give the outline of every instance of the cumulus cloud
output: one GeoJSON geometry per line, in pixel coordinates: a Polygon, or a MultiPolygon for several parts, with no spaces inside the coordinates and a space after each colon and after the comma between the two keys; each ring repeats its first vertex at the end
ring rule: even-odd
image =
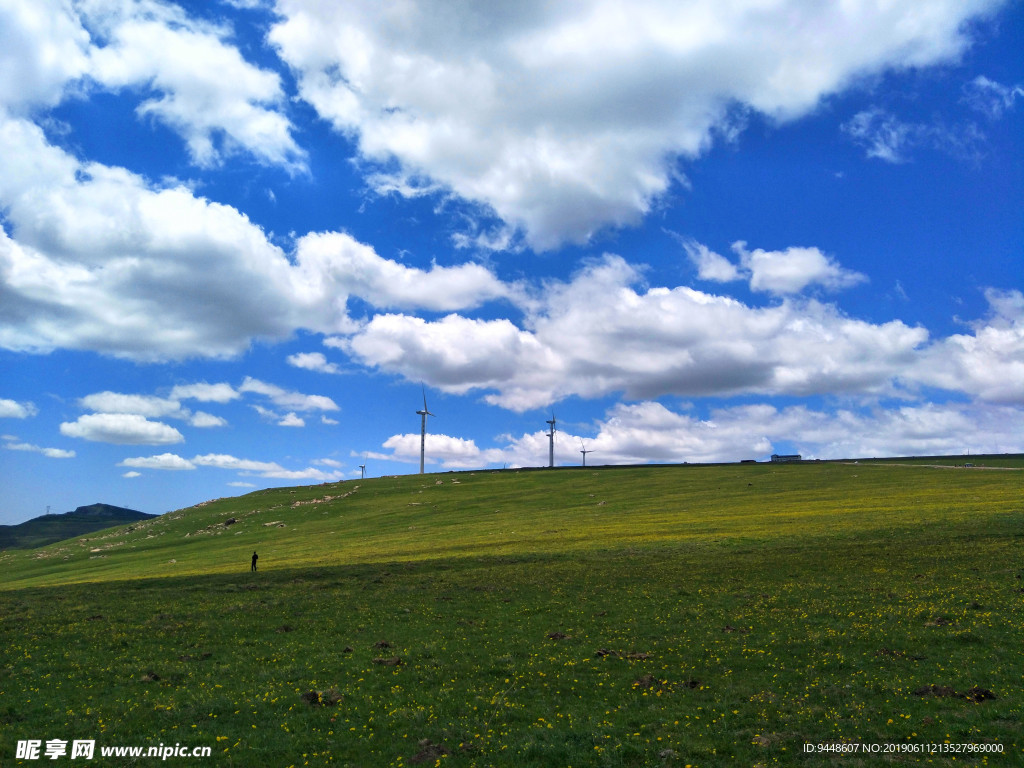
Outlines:
{"type": "Polygon", "coordinates": [[[305,170],[306,154],[293,140],[291,125],[283,110],[286,101],[278,75],[247,62],[231,40],[233,30],[188,16],[179,6],[155,1],[83,0],[74,3],[57,0],[14,0],[0,10],[0,103],[24,112],[34,106],[52,106],[68,94],[90,89],[130,90],[151,95],[136,109],[140,118],[155,118],[183,137],[193,161],[202,166],[216,165],[226,156],[243,151],[263,163],[280,165],[294,172],[305,170]]]}
{"type": "Polygon", "coordinates": [[[861,77],[895,69],[926,66],[955,59],[970,43],[964,22],[999,7],[999,0],[961,2],[808,4],[794,0],[766,4],[643,0],[626,5],[589,0],[569,4],[513,3],[461,6],[455,14],[424,0],[385,10],[370,0],[335,5],[308,0],[278,0],[280,18],[268,37],[296,74],[300,96],[339,131],[356,140],[378,190],[406,195],[442,190],[486,206],[511,227],[521,229],[535,249],[552,248],[565,241],[584,241],[600,228],[636,223],[669,188],[678,158],[698,157],[717,137],[737,135],[736,111],[754,110],[779,121],[799,117],[861,77]]]}
{"type": "MultiPolygon", "coordinates": [[[[79,399],[78,403],[83,408],[101,413],[112,414],[134,414],[146,417],[161,418],[165,417],[186,420],[191,426],[205,428],[225,426],[228,422],[220,417],[204,412],[194,412],[182,407],[177,398],[163,398],[151,395],[128,394],[106,391],[87,395],[79,399]]],[[[189,392],[176,387],[175,392],[189,392]]],[[[237,394],[232,391],[235,398],[237,394]]]]}
{"type": "Polygon", "coordinates": [[[865,275],[841,267],[836,260],[814,247],[790,247],[782,251],[748,250],[746,241],[737,241],[730,246],[739,258],[739,266],[696,241],[686,241],[683,246],[688,256],[697,268],[700,279],[718,282],[727,282],[748,278],[751,290],[779,295],[791,295],[799,293],[809,286],[816,285],[835,292],[868,280],[865,275]]]}
{"type": "Polygon", "coordinates": [[[278,421],[278,426],[293,427],[304,427],[306,421],[293,412],[289,412],[278,421]]]}
{"type": "Polygon", "coordinates": [[[1018,290],[1003,291],[990,289],[985,294],[990,306],[989,316],[983,320],[972,324],[973,333],[952,335],[935,343],[917,361],[910,375],[924,383],[949,390],[967,393],[983,400],[1000,403],[1024,404],[1024,294],[1018,290]]]}
{"type": "Polygon", "coordinates": [[[683,245],[688,257],[698,270],[698,275],[701,279],[718,282],[729,282],[738,280],[742,278],[742,274],[733,262],[710,249],[706,246],[694,240],[686,240],[683,245]]]}
{"type": "MultiPolygon", "coordinates": [[[[581,439],[586,442],[588,466],[610,464],[732,462],[744,459],[766,460],[772,453],[796,451],[808,458],[853,458],[901,455],[956,455],[971,452],[1007,453],[1024,450],[1024,410],[992,404],[935,403],[884,408],[822,410],[804,406],[778,407],[765,402],[712,409],[704,418],[687,409],[675,410],[655,401],[613,405],[585,436],[561,428],[555,435],[555,464],[576,466],[582,462],[581,439]]],[[[480,448],[475,441],[444,435],[427,434],[426,459],[429,464],[452,470],[501,465],[516,467],[547,466],[549,443],[547,432],[537,431],[516,436],[498,436],[495,447],[480,448]]],[[[370,458],[415,463],[419,458],[419,434],[392,435],[382,446],[389,452],[373,453],[370,458]]]]}
{"type": "Polygon", "coordinates": [[[60,425],[60,432],[67,436],[98,442],[128,445],[163,445],[183,442],[184,438],[178,430],[161,422],[149,420],[142,415],[118,413],[99,413],[82,415],[75,422],[65,422],[60,425]]]}
{"type": "Polygon", "coordinates": [[[510,290],[482,266],[472,264],[419,270],[380,258],[369,248],[343,233],[318,233],[298,239],[292,259],[237,209],[200,198],[183,186],[160,187],[124,169],[80,161],[47,141],[40,128],[29,122],[0,115],[0,202],[5,214],[5,226],[0,226],[0,348],[43,353],[56,348],[85,349],[138,360],[155,361],[193,357],[233,357],[247,350],[254,339],[284,340],[301,328],[322,333],[349,332],[358,326],[346,313],[349,295],[386,307],[455,310],[509,295],[510,290]]]}
{"type": "Polygon", "coordinates": [[[131,414],[158,418],[163,417],[186,418],[188,415],[187,411],[183,411],[179,401],[172,399],[167,399],[154,396],[118,393],[110,391],[106,391],[88,395],[79,399],[79,405],[86,409],[99,412],[131,414]]]}
{"type": "Polygon", "coordinates": [[[317,276],[306,280],[307,287],[328,289],[355,295],[379,308],[420,308],[438,311],[475,307],[487,301],[507,297],[511,290],[482,265],[470,263],[449,267],[433,265],[430,270],[412,268],[381,257],[370,247],[360,243],[347,234],[337,232],[309,233],[297,241],[296,254],[304,273],[317,276]]]}
{"type": "Polygon", "coordinates": [[[317,352],[310,353],[298,353],[288,356],[286,360],[288,364],[298,368],[325,373],[334,374],[342,373],[337,364],[329,362],[324,354],[317,352]]]}
{"type": "Polygon", "coordinates": [[[208,428],[226,426],[228,422],[224,418],[200,411],[193,414],[189,417],[189,425],[200,428],[208,428]]]}
{"type": "Polygon", "coordinates": [[[953,404],[931,404],[884,409],[823,411],[803,406],[780,408],[764,403],[715,409],[704,419],[671,410],[658,403],[644,402],[615,406],[598,426],[597,434],[586,442],[595,449],[594,460],[609,463],[729,461],[746,458],[763,459],[784,444],[811,458],[851,458],[896,455],[928,455],[961,454],[968,451],[1006,452],[1020,450],[1022,443],[1018,430],[1024,422],[1024,413],[1018,409],[989,405],[953,404]]]}
{"type": "Polygon", "coordinates": [[[14,111],[24,111],[38,105],[51,106],[62,100],[67,83],[80,77],[87,71],[90,37],[68,4],[39,2],[5,2],[0,7],[0,104],[14,111]]]}
{"type": "MultiPolygon", "coordinates": [[[[425,440],[425,463],[433,465],[440,464],[446,469],[456,469],[477,467],[499,461],[501,453],[498,449],[482,450],[477,447],[474,440],[440,434],[428,433],[425,440]]],[[[418,463],[420,455],[420,435],[411,433],[391,436],[382,444],[391,454],[373,454],[377,458],[413,463],[418,463]]]]}
{"type": "Polygon", "coordinates": [[[0,418],[14,418],[23,419],[35,416],[38,410],[34,404],[30,402],[20,402],[9,399],[4,399],[0,398],[0,418]]]}
{"type": "Polygon", "coordinates": [[[361,362],[459,394],[475,389],[490,390],[486,401],[519,411],[545,406],[567,396],[595,397],[620,392],[635,400],[671,394],[687,396],[750,393],[778,395],[887,392],[927,339],[927,331],[894,321],[878,325],[845,317],[833,306],[806,300],[786,300],[772,307],[751,307],[731,298],[707,294],[687,287],[635,289],[641,273],[618,256],[608,256],[587,266],[568,282],[549,285],[544,301],[532,311],[522,329],[505,319],[475,320],[453,314],[434,321],[398,314],[377,315],[351,337],[335,341],[361,362]]]}
{"type": "Polygon", "coordinates": [[[174,386],[170,394],[170,398],[177,400],[194,399],[203,402],[214,402],[223,404],[237,399],[242,396],[230,385],[226,383],[209,384],[205,381],[191,384],[182,384],[174,386]]]}

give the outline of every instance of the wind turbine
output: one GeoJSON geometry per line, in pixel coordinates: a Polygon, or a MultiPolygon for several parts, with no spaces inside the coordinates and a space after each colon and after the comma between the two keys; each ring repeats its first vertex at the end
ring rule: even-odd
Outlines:
{"type": "Polygon", "coordinates": [[[554,440],[556,420],[554,412],[552,414],[552,419],[545,422],[550,425],[549,440],[549,466],[554,467],[554,440]]]}
{"type": "Polygon", "coordinates": [[[580,439],[582,450],[580,451],[583,455],[583,461],[582,466],[586,467],[586,454],[594,451],[591,449],[586,449],[582,437],[580,439]]]}
{"type": "Polygon", "coordinates": [[[420,467],[420,474],[424,474],[425,441],[426,427],[426,422],[427,416],[435,416],[428,409],[425,394],[425,388],[421,385],[423,392],[423,409],[415,412],[421,416],[421,444],[420,467]]]}
{"type": "Polygon", "coordinates": [[[365,479],[365,469],[366,465],[362,463],[359,467],[361,471],[361,479],[365,479]]]}

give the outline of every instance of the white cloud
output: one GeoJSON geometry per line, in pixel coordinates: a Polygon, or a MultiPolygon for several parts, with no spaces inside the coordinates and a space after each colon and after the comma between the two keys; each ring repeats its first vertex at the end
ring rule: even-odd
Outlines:
{"type": "MultiPolygon", "coordinates": [[[[856,411],[848,409],[818,410],[804,406],[782,408],[762,403],[714,409],[704,418],[651,401],[614,405],[585,437],[562,428],[556,432],[555,461],[559,466],[581,464],[580,439],[586,440],[587,465],[654,463],[734,462],[743,459],[765,460],[774,452],[795,450],[808,458],[853,458],[883,456],[950,455],[985,452],[1000,453],[1024,451],[1024,409],[986,404],[936,404],[856,411]]],[[[452,469],[492,466],[547,466],[550,439],[543,430],[514,437],[507,435],[499,437],[500,447],[480,448],[474,441],[429,433],[427,437],[426,463],[452,469]]],[[[419,434],[394,435],[383,444],[390,453],[373,453],[370,458],[416,463],[419,459],[419,434]]]]}
{"type": "Polygon", "coordinates": [[[307,468],[303,470],[272,470],[261,473],[259,477],[292,480],[312,481],[319,482],[335,482],[344,478],[344,474],[340,472],[327,472],[314,468],[307,468]]]}
{"type": "Polygon", "coordinates": [[[193,161],[202,166],[217,165],[224,157],[243,151],[264,163],[282,166],[293,172],[306,170],[306,154],[291,137],[292,126],[283,111],[285,97],[278,74],[249,64],[231,41],[232,29],[189,17],[179,6],[156,1],[82,0],[73,3],[55,0],[13,0],[0,7],[0,103],[24,112],[33,106],[53,106],[68,94],[98,89],[130,90],[151,95],[136,109],[140,118],[154,118],[183,136],[193,161]]]}
{"type": "Polygon", "coordinates": [[[129,445],[163,445],[183,442],[184,438],[179,431],[164,423],[151,421],[137,414],[100,413],[83,415],[73,422],[65,422],[60,425],[60,431],[63,435],[99,442],[129,445]]]}
{"type": "Polygon", "coordinates": [[[298,353],[291,355],[286,358],[288,364],[298,368],[330,374],[336,374],[341,373],[340,368],[334,363],[328,362],[324,354],[317,352],[310,353],[298,353]]]}
{"type": "Polygon", "coordinates": [[[116,393],[111,391],[105,391],[88,395],[79,400],[79,405],[86,409],[98,412],[109,413],[135,414],[150,417],[163,417],[184,418],[188,417],[188,411],[183,411],[178,400],[161,398],[154,396],[116,393]]]}
{"type": "Polygon", "coordinates": [[[843,125],[844,132],[865,149],[867,157],[880,159],[892,163],[901,163],[906,161],[909,147],[917,142],[920,128],[899,120],[894,116],[877,108],[860,112],[843,125]]]}
{"type": "Polygon", "coordinates": [[[322,459],[318,459],[313,461],[314,465],[315,464],[332,467],[333,468],[340,468],[344,466],[343,463],[333,459],[327,458],[322,459]]]}
{"type": "Polygon", "coordinates": [[[331,398],[319,395],[308,395],[293,391],[286,390],[276,385],[270,384],[251,377],[246,377],[239,389],[243,393],[255,393],[268,397],[277,407],[292,409],[298,411],[336,411],[340,408],[331,398]]]}
{"type": "Polygon", "coordinates": [[[657,403],[647,402],[613,407],[588,445],[596,448],[595,460],[623,463],[658,461],[734,461],[745,458],[765,458],[782,444],[793,445],[807,457],[832,458],[958,454],[968,451],[1017,452],[1024,446],[1019,429],[1024,423],[1024,410],[996,406],[960,404],[930,404],[860,412],[841,409],[830,413],[801,406],[780,409],[764,404],[715,409],[706,420],[671,411],[657,403]]]}
{"type": "Polygon", "coordinates": [[[346,234],[337,232],[309,233],[297,241],[296,255],[304,274],[308,275],[306,290],[325,290],[355,295],[380,308],[419,308],[440,311],[475,307],[487,301],[508,296],[511,290],[482,265],[470,263],[449,267],[432,265],[430,271],[412,268],[381,257],[370,247],[358,242],[346,234]]]}
{"type": "Polygon", "coordinates": [[[223,418],[204,412],[198,411],[191,415],[189,419],[189,424],[194,427],[201,428],[208,428],[226,426],[228,422],[223,418]]]}
{"type": "Polygon", "coordinates": [[[707,294],[686,287],[635,289],[641,273],[617,256],[607,256],[583,269],[570,282],[548,285],[545,297],[528,316],[523,330],[507,320],[473,320],[453,314],[432,322],[405,315],[378,315],[348,339],[336,341],[361,362],[458,394],[476,389],[489,390],[486,401],[519,411],[545,406],[567,396],[595,397],[620,392],[635,400],[670,394],[689,396],[752,393],[776,395],[888,392],[928,338],[927,331],[895,321],[877,325],[845,317],[835,307],[814,301],[786,300],[775,306],[756,308],[726,297],[707,294]]]}
{"type": "Polygon", "coordinates": [[[196,470],[196,465],[186,459],[171,453],[165,453],[148,457],[129,458],[120,462],[117,466],[129,467],[140,469],[171,470],[196,470]]]}
{"type": "Polygon", "coordinates": [[[191,384],[176,385],[171,391],[170,398],[176,400],[193,399],[205,402],[215,402],[223,404],[237,399],[242,396],[230,385],[225,383],[210,384],[206,382],[200,382],[191,384]]]}
{"type": "Polygon", "coordinates": [[[327,472],[314,468],[309,468],[302,470],[288,470],[274,462],[264,462],[238,458],[230,455],[220,454],[209,454],[192,458],[192,462],[197,465],[237,471],[247,473],[258,473],[260,477],[295,480],[311,480],[321,482],[331,482],[341,479],[341,473],[335,472],[327,472]]]}
{"type": "Polygon", "coordinates": [[[38,410],[34,404],[30,402],[20,402],[9,399],[4,399],[0,398],[0,418],[14,418],[23,419],[35,416],[38,410]]]}
{"type": "Polygon", "coordinates": [[[791,295],[799,293],[809,286],[817,285],[834,292],[868,280],[865,275],[841,267],[834,259],[814,247],[789,247],[782,251],[748,250],[746,242],[738,241],[730,246],[740,259],[739,266],[696,241],[686,240],[683,245],[687,255],[697,268],[700,279],[719,282],[748,279],[751,290],[779,295],[791,295]]]}
{"type": "Polygon", "coordinates": [[[278,421],[278,426],[291,427],[304,427],[306,421],[293,412],[289,412],[278,421]]]}
{"type": "Polygon", "coordinates": [[[133,478],[140,477],[141,473],[134,471],[130,471],[122,474],[122,477],[130,479],[133,478]]]}
{"type": "Polygon", "coordinates": [[[718,282],[729,282],[739,280],[742,276],[736,265],[724,257],[712,251],[706,246],[694,240],[688,240],[683,242],[684,249],[690,259],[698,269],[698,275],[701,279],[718,282]]]}
{"type": "Polygon", "coordinates": [[[984,321],[973,323],[973,334],[956,334],[935,343],[922,355],[909,375],[926,384],[954,391],[964,392],[989,402],[1024,404],[1024,295],[1020,290],[1000,291],[990,289],[985,293],[990,306],[990,315],[984,321]]]}
{"type": "Polygon", "coordinates": [[[21,112],[37,105],[52,106],[59,102],[64,94],[66,84],[82,75],[88,68],[89,34],[83,27],[69,4],[28,0],[23,2],[5,2],[0,5],[0,105],[21,112]]]}
{"type": "Polygon", "coordinates": [[[909,122],[876,107],[858,113],[842,126],[842,131],[857,144],[863,147],[868,158],[874,158],[895,164],[909,162],[913,151],[922,147],[938,150],[954,157],[975,160],[982,154],[986,136],[974,123],[947,125],[940,121],[931,123],[909,122]]]}
{"type": "MultiPolygon", "coordinates": [[[[497,461],[501,454],[498,449],[482,450],[477,447],[474,440],[439,434],[427,433],[425,445],[425,463],[432,465],[440,464],[446,469],[452,469],[476,467],[497,461]]],[[[420,455],[420,435],[411,433],[391,436],[383,443],[383,447],[391,451],[391,454],[373,454],[377,458],[412,463],[418,463],[420,455]]]]}
{"type": "Polygon", "coordinates": [[[75,451],[62,449],[41,447],[36,445],[22,442],[16,442],[16,438],[12,436],[3,436],[6,441],[3,447],[9,450],[32,452],[39,453],[49,458],[72,458],[76,456],[75,451]]]}
{"type": "MultiPolygon", "coordinates": [[[[254,339],[284,340],[301,328],[321,333],[352,332],[357,326],[346,314],[350,294],[388,306],[457,309],[507,295],[510,291],[484,268],[474,264],[418,271],[381,258],[343,233],[321,233],[298,239],[292,259],[238,210],[197,197],[183,186],[159,187],[123,169],[82,162],[48,143],[40,128],[24,120],[6,118],[0,114],[0,205],[6,216],[0,235],[0,347],[17,351],[47,352],[56,348],[83,349],[144,361],[205,357],[225,358],[244,353],[254,339]],[[193,275],[205,276],[198,285],[193,275]]],[[[182,384],[192,396],[222,398],[231,391],[182,384]]]]}
{"type": "Polygon", "coordinates": [[[998,119],[1006,112],[1013,109],[1018,98],[1024,99],[1024,88],[1020,85],[1008,86],[980,75],[964,87],[964,101],[972,108],[984,114],[991,119],[998,119]]]}
{"type": "MultiPolygon", "coordinates": [[[[226,454],[206,454],[187,459],[175,454],[167,453],[158,455],[125,459],[118,466],[147,469],[164,470],[191,470],[201,466],[239,472],[248,474],[257,473],[260,477],[296,480],[311,480],[326,482],[342,479],[340,473],[323,471],[315,468],[309,468],[302,470],[289,470],[274,462],[265,462],[239,458],[226,454]]],[[[239,487],[252,487],[252,483],[237,481],[228,484],[239,487]]]]}
{"type": "Polygon", "coordinates": [[[738,254],[745,271],[749,272],[751,290],[763,291],[779,295],[798,293],[809,285],[820,285],[830,290],[838,290],[867,281],[866,276],[843,268],[832,258],[813,247],[791,247],[783,251],[747,250],[745,242],[739,241],[732,245],[733,251],[738,254]]]}
{"type": "Polygon", "coordinates": [[[242,459],[226,454],[207,454],[197,456],[192,459],[193,463],[199,466],[203,466],[240,471],[259,472],[269,472],[284,471],[279,464],[272,462],[264,462],[242,459]]]}
{"type": "Polygon", "coordinates": [[[368,0],[337,5],[308,0],[278,0],[280,20],[268,37],[297,75],[300,96],[339,131],[356,139],[367,168],[384,167],[369,178],[381,191],[412,195],[439,188],[488,207],[506,223],[523,230],[535,249],[552,248],[567,240],[582,241],[601,228],[636,223],[669,188],[677,158],[701,155],[718,136],[736,138],[736,110],[752,109],[778,121],[797,118],[866,75],[954,60],[970,43],[965,21],[1001,6],[1000,0],[939,0],[929,3],[807,3],[791,0],[769,3],[677,2],[639,0],[628,5],[589,0],[569,4],[527,3],[459,7],[458,14],[439,9],[434,3],[410,1],[389,11],[368,0]]]}

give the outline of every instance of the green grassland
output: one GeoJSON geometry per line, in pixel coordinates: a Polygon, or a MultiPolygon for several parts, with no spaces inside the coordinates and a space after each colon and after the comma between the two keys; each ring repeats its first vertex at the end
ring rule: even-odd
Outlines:
{"type": "MultiPolygon", "coordinates": [[[[18,739],[96,739],[98,744],[211,746],[213,758],[166,761],[231,766],[554,766],[1021,765],[1024,749],[1024,472],[1010,459],[1002,469],[956,468],[943,461],[599,468],[416,475],[267,491],[221,500],[37,550],[0,554],[0,765],[38,764],[14,758],[18,739]],[[804,743],[875,744],[898,752],[804,754],[804,743]],[[940,752],[930,745],[947,743],[1003,752],[940,752]],[[248,572],[252,550],[260,552],[260,572],[248,572]]],[[[156,759],[97,759],[84,765],[143,765],[156,759]]]]}

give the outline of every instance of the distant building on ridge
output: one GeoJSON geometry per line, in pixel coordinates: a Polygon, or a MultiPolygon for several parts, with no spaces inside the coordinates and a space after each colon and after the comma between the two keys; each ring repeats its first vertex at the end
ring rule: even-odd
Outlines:
{"type": "Polygon", "coordinates": [[[802,457],[800,454],[786,455],[772,454],[770,460],[775,463],[798,462],[802,461],[802,457]]]}

